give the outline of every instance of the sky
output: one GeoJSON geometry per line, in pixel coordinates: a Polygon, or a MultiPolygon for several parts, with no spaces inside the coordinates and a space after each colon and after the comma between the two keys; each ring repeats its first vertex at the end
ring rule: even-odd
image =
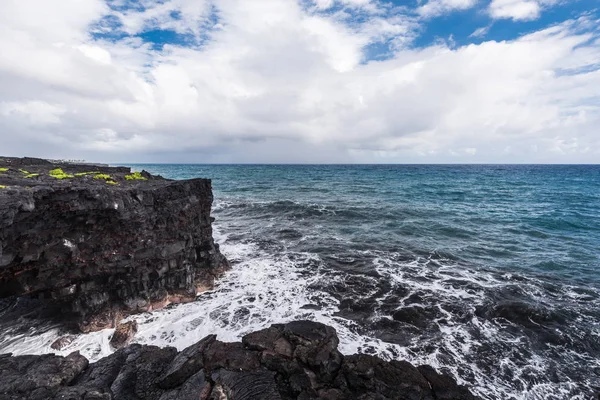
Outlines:
{"type": "Polygon", "coordinates": [[[246,163],[600,163],[600,0],[86,0],[1,0],[0,5],[0,155],[88,160],[97,162],[246,163]]]}

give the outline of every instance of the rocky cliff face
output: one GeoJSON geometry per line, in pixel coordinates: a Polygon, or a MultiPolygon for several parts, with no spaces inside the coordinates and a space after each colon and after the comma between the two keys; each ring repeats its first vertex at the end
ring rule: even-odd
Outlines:
{"type": "Polygon", "coordinates": [[[274,325],[267,329],[246,335],[241,343],[222,343],[213,334],[180,352],[173,348],[160,348],[153,346],[132,345],[92,364],[77,353],[62,357],[52,355],[11,357],[7,355],[0,357],[0,399],[49,399],[196,400],[260,400],[317,399],[340,400],[344,399],[381,400],[389,399],[422,400],[475,400],[474,396],[448,376],[439,374],[429,366],[415,367],[409,363],[400,361],[387,362],[369,355],[342,356],[337,349],[338,339],[334,329],[319,323],[307,321],[297,321],[282,325],[274,325]]]}
{"type": "Polygon", "coordinates": [[[44,160],[0,158],[0,297],[31,295],[60,304],[84,332],[113,326],[123,315],[157,308],[169,303],[189,300],[213,284],[214,278],[229,265],[213,241],[210,212],[213,198],[210,179],[171,181],[145,173],[132,174],[129,168],[51,163],[44,160]]]}

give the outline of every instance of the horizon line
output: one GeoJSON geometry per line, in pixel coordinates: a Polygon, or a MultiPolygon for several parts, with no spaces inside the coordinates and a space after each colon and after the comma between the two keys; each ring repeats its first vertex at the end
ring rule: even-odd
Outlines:
{"type": "Polygon", "coordinates": [[[286,165],[293,166],[389,166],[400,165],[407,166],[430,165],[440,165],[449,166],[454,165],[458,166],[473,165],[524,165],[537,165],[560,166],[600,166],[600,163],[520,163],[435,163],[242,163],[238,163],[234,162],[230,163],[204,163],[182,162],[105,162],[103,163],[116,166],[117,164],[132,165],[209,165],[213,166],[222,165],[258,165],[263,166],[267,165],[280,166],[286,165]]]}

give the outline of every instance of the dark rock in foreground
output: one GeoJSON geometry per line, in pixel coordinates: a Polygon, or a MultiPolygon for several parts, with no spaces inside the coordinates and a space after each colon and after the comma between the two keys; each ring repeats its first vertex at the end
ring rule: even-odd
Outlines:
{"type": "Polygon", "coordinates": [[[210,287],[215,279],[228,265],[213,240],[210,213],[213,199],[210,179],[173,181],[151,175],[146,172],[132,174],[129,168],[53,163],[42,159],[0,157],[0,298],[28,295],[60,304],[64,315],[75,321],[83,332],[114,326],[124,315],[159,308],[168,303],[193,300],[198,292],[210,287]]]}
{"type": "Polygon", "coordinates": [[[77,353],[62,357],[52,355],[11,357],[0,355],[0,400],[35,399],[91,399],[214,400],[359,399],[368,400],[383,399],[463,400],[476,399],[466,388],[457,385],[451,377],[439,374],[430,366],[414,367],[409,362],[397,361],[387,362],[369,355],[344,356],[337,350],[338,340],[335,329],[319,323],[307,321],[297,321],[282,325],[278,325],[244,336],[242,343],[222,343],[213,334],[179,353],[173,348],[162,348],[134,344],[92,364],[77,353]]]}

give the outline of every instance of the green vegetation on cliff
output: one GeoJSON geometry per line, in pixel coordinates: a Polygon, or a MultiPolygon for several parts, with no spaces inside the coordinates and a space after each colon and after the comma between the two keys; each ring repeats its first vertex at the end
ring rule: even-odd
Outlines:
{"type": "Polygon", "coordinates": [[[128,180],[147,180],[147,178],[143,176],[142,176],[140,172],[133,172],[132,174],[126,175],[125,174],[125,179],[128,180]]]}
{"type": "Polygon", "coordinates": [[[24,178],[31,178],[39,176],[39,173],[30,173],[30,172],[23,169],[19,169],[19,171],[25,175],[24,178]]]}
{"type": "Polygon", "coordinates": [[[107,184],[115,185],[118,184],[110,175],[106,174],[96,174],[95,176],[94,174],[94,179],[101,179],[105,180],[107,184]]]}
{"type": "Polygon", "coordinates": [[[74,176],[75,175],[65,173],[61,168],[57,168],[50,171],[49,170],[49,175],[57,179],[62,179],[73,178],[74,176]]]}

